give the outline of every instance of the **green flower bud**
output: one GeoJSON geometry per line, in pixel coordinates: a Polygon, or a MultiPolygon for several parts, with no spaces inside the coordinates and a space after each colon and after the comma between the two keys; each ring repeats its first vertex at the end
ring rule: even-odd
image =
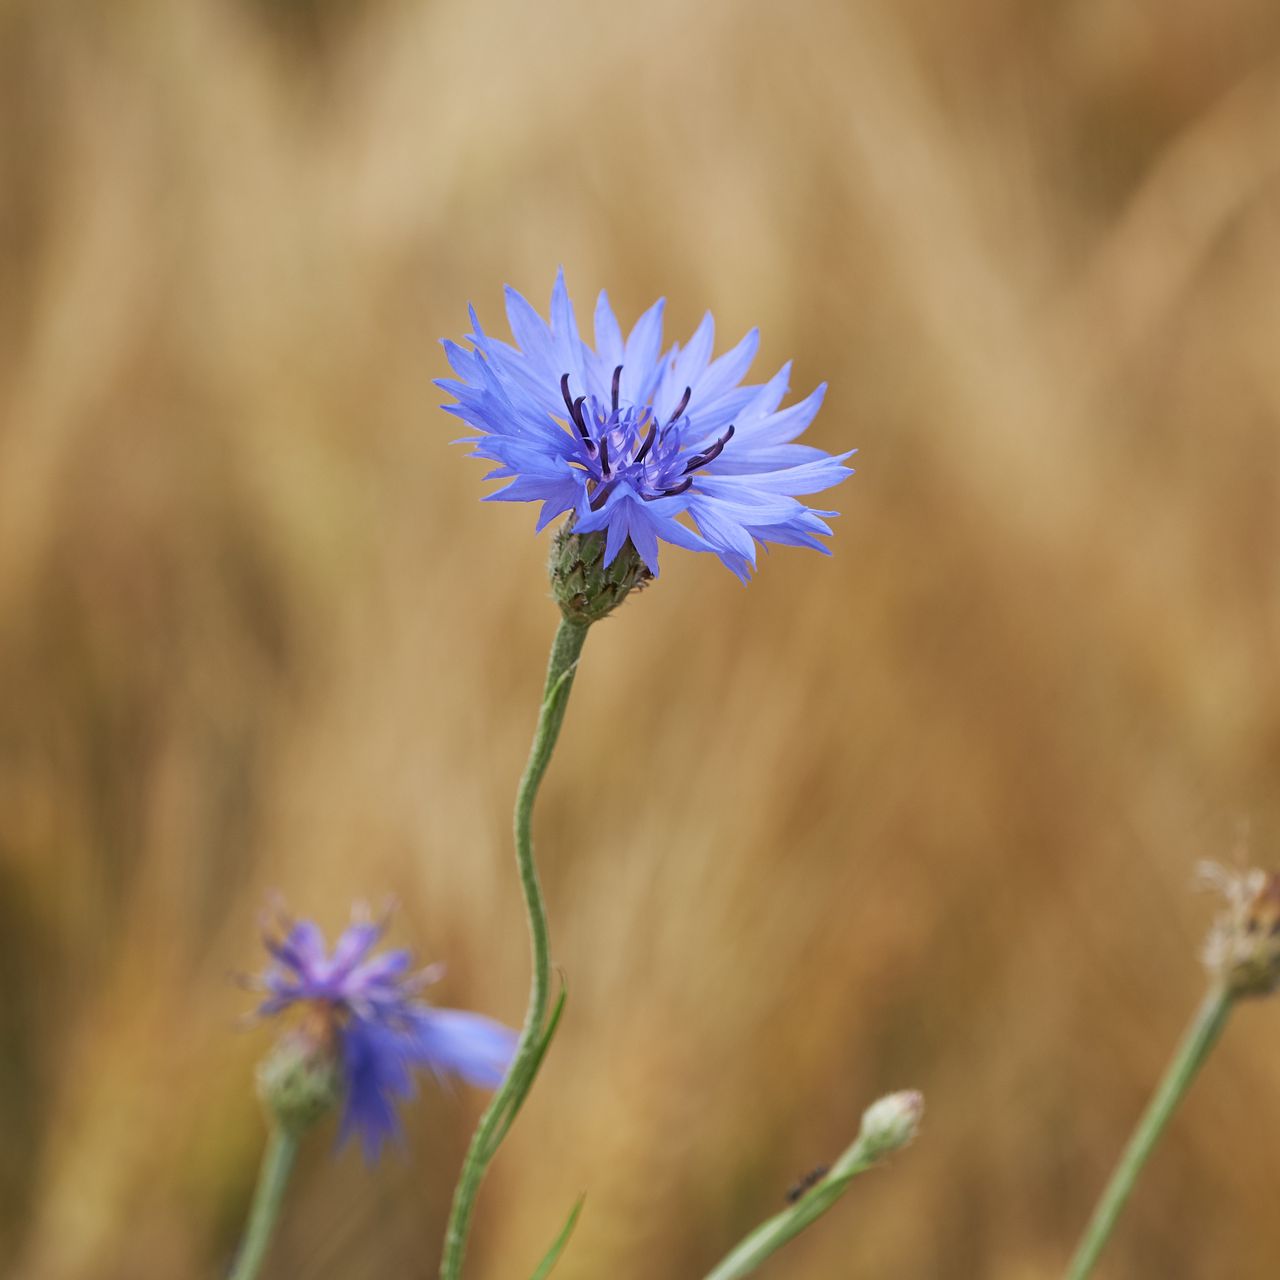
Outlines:
{"type": "Polygon", "coordinates": [[[863,1114],[860,1135],[860,1145],[867,1156],[876,1159],[900,1149],[910,1143],[916,1136],[924,1108],[924,1097],[919,1091],[907,1090],[894,1093],[881,1098],[871,1105],[863,1114]]]}
{"type": "Polygon", "coordinates": [[[642,589],[653,577],[628,540],[610,565],[604,563],[606,535],[603,531],[581,534],[574,532],[572,518],[557,533],[553,540],[549,566],[549,572],[553,593],[565,618],[571,622],[586,626],[606,616],[619,606],[631,591],[642,589]]]}
{"type": "Polygon", "coordinates": [[[317,1016],[282,1038],[259,1066],[257,1080],[259,1097],[283,1130],[297,1134],[310,1127],[341,1102],[343,1094],[343,1072],[338,1039],[327,1019],[317,1016]]]}

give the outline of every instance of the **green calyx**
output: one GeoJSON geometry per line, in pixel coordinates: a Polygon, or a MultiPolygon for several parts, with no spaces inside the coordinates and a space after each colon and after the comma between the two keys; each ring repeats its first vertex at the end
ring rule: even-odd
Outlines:
{"type": "Polygon", "coordinates": [[[297,1134],[312,1126],[340,1102],[343,1094],[343,1079],[340,1059],[331,1040],[315,1036],[309,1029],[303,1029],[284,1037],[261,1064],[257,1074],[259,1096],[274,1119],[287,1132],[297,1134]]]}
{"type": "Polygon", "coordinates": [[[580,534],[574,531],[571,520],[555,534],[550,558],[549,572],[553,593],[566,620],[577,625],[586,626],[606,616],[619,606],[632,591],[642,589],[653,577],[628,539],[611,564],[605,565],[605,535],[603,531],[580,534]]]}

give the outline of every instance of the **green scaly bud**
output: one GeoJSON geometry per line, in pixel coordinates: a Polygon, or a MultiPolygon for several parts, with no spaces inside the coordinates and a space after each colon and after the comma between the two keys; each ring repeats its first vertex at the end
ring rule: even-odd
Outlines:
{"type": "Polygon", "coordinates": [[[284,1131],[298,1135],[310,1127],[341,1102],[343,1091],[342,1065],[336,1039],[329,1028],[320,1026],[317,1019],[284,1036],[260,1065],[257,1074],[258,1093],[264,1105],[284,1131]]]}
{"type": "Polygon", "coordinates": [[[558,531],[553,540],[549,566],[549,572],[553,593],[566,620],[584,627],[603,618],[619,606],[632,591],[641,589],[653,578],[629,540],[609,566],[604,564],[606,535],[603,531],[580,534],[574,531],[572,519],[558,531]]]}

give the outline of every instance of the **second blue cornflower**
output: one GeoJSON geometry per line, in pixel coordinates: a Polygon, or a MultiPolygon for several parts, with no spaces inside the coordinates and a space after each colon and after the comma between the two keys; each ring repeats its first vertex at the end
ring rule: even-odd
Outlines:
{"type": "Polygon", "coordinates": [[[376,1158],[385,1142],[402,1132],[395,1105],[414,1094],[413,1071],[424,1068],[440,1078],[455,1076],[488,1089],[498,1086],[510,1064],[518,1041],[515,1031],[479,1014],[430,1006],[419,993],[440,974],[438,968],[412,973],[410,954],[402,949],[372,955],[386,924],[356,920],[341,935],[330,953],[320,929],[310,921],[287,922],[283,930],[269,933],[263,940],[275,963],[252,984],[266,993],[257,1014],[270,1017],[295,1008],[303,1014],[299,1027],[282,1043],[284,1067],[277,1077],[282,1094],[296,1095],[297,1062],[313,1075],[328,1072],[342,1107],[339,1142],[358,1133],[368,1159],[376,1158]]]}

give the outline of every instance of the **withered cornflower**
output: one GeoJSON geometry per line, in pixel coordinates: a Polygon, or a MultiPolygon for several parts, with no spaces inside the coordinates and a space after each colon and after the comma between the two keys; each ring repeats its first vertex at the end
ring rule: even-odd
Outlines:
{"type": "Polygon", "coordinates": [[[443,342],[456,378],[437,382],[458,401],[444,407],[481,433],[464,441],[474,446],[474,455],[498,463],[486,478],[510,481],[486,500],[542,502],[537,529],[569,511],[577,534],[606,531],[605,564],[611,564],[629,541],[650,574],[658,574],[658,540],[714,554],[745,582],[756,564],[756,543],[790,544],[822,549],[832,511],[811,509],[798,499],[826,490],[849,476],[848,453],[833,455],[795,442],[820,408],[826,384],[786,410],[779,407],[788,389],[790,363],[765,384],[741,385],[759,344],[754,328],[731,350],[712,361],[715,322],[708,312],[685,348],[662,349],[663,300],[654,303],[625,338],[603,291],[594,312],[594,348],[582,340],[561,271],[553,287],[549,326],[519,292],[506,288],[506,311],[515,346],[485,334],[472,307],[471,349],[443,342]]]}
{"type": "Polygon", "coordinates": [[[283,922],[283,932],[268,932],[263,941],[274,962],[252,985],[268,993],[256,1012],[267,1017],[298,1007],[304,1015],[294,1036],[304,1037],[312,1053],[332,1055],[342,1107],[339,1144],[358,1132],[367,1159],[375,1160],[387,1140],[402,1134],[395,1103],[414,1095],[413,1069],[424,1067],[440,1079],[454,1075],[483,1088],[498,1086],[515,1053],[517,1033],[495,1021],[475,1013],[434,1007],[419,998],[419,993],[441,975],[439,966],[411,974],[411,956],[405,949],[371,955],[386,925],[356,918],[329,953],[321,931],[312,921],[283,922]]]}
{"type": "Polygon", "coordinates": [[[1280,874],[1255,868],[1236,872],[1211,862],[1204,862],[1198,867],[1202,882],[1222,894],[1224,908],[1214,923],[1205,944],[1203,958],[1208,971],[1235,996],[1263,996],[1273,994],[1280,985],[1280,874]]]}

